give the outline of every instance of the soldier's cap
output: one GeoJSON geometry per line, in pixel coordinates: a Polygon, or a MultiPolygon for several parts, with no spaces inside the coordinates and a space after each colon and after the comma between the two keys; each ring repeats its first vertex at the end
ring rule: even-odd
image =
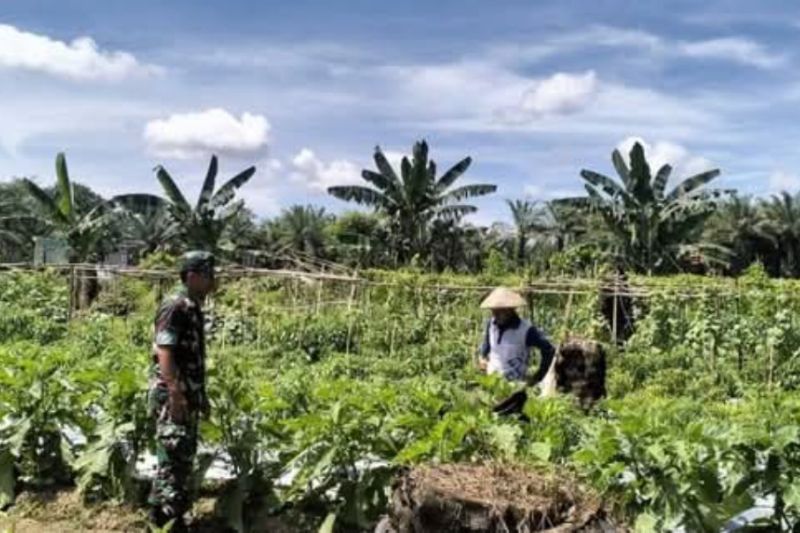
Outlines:
{"type": "Polygon", "coordinates": [[[204,251],[189,251],[182,256],[181,261],[181,274],[183,275],[189,272],[196,272],[208,275],[213,277],[214,273],[215,258],[212,253],[204,251]]]}

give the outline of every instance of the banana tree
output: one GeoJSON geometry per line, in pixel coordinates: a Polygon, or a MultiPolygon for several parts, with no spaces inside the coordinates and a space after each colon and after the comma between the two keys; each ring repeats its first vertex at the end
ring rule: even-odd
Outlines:
{"type": "Polygon", "coordinates": [[[229,252],[229,247],[223,245],[223,235],[228,224],[235,219],[244,207],[243,200],[233,202],[237,190],[250,180],[256,170],[253,165],[227,181],[215,192],[215,188],[218,165],[217,157],[213,155],[199,197],[194,207],[191,206],[180,189],[165,168],[159,165],[155,170],[157,178],[163,189],[168,201],[167,208],[178,229],[178,239],[186,247],[211,251],[216,253],[229,252]]]}
{"type": "Polygon", "coordinates": [[[428,160],[428,144],[424,140],[414,144],[412,158],[402,157],[399,176],[380,148],[376,147],[374,156],[377,172],[366,169],[362,171],[362,177],[369,185],[335,186],[328,189],[329,194],[340,199],[370,206],[389,217],[391,230],[399,262],[404,263],[416,255],[423,256],[428,249],[431,225],[434,220],[459,220],[465,215],[477,211],[475,206],[463,203],[467,199],[482,196],[496,191],[496,186],[491,184],[474,184],[451,188],[470,166],[472,158],[466,157],[438,178],[434,160],[428,160]]]}
{"type": "Polygon", "coordinates": [[[75,201],[74,186],[70,179],[64,154],[60,152],[56,158],[56,186],[55,195],[51,195],[27,178],[23,179],[23,183],[39,209],[39,220],[46,224],[52,236],[64,238],[70,247],[70,261],[75,262],[91,262],[97,260],[97,244],[110,220],[108,216],[108,206],[101,202],[84,212],[79,209],[75,201]]]}
{"type": "MultiPolygon", "coordinates": [[[[87,210],[80,209],[75,199],[75,185],[70,179],[64,153],[58,153],[56,159],[56,182],[55,191],[52,195],[27,178],[21,180],[38,209],[37,219],[46,227],[48,235],[64,239],[69,246],[69,262],[74,263],[92,263],[98,260],[100,242],[105,235],[112,221],[108,204],[101,201],[92,206],[87,210]]],[[[97,280],[96,271],[90,267],[79,270],[78,285],[73,287],[75,299],[79,308],[88,307],[97,292],[97,280]]]]}
{"type": "Polygon", "coordinates": [[[629,154],[630,167],[618,150],[613,150],[612,161],[621,182],[590,170],[580,171],[589,197],[565,199],[559,202],[593,209],[600,214],[608,228],[615,236],[615,253],[637,271],[648,273],[678,270],[680,255],[688,253],[724,252],[723,248],[712,243],[696,242],[704,221],[709,217],[720,200],[733,192],[729,190],[702,188],[721,173],[718,169],[709,170],[685,179],[667,193],[666,187],[673,168],[668,164],[663,165],[653,177],[641,144],[635,143],[629,154]]]}

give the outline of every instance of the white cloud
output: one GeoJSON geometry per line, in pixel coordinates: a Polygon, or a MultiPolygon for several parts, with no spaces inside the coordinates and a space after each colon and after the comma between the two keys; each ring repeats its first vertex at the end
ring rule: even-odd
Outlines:
{"type": "Polygon", "coordinates": [[[782,56],[773,54],[767,51],[763,45],[749,39],[734,37],[728,37],[694,42],[680,43],[677,47],[680,53],[689,57],[727,60],[766,69],[777,67],[783,65],[786,59],[782,56]]]}
{"type": "Polygon", "coordinates": [[[257,170],[256,179],[251,180],[246,187],[241,190],[240,197],[245,199],[247,207],[251,209],[258,217],[273,216],[279,213],[282,207],[281,194],[278,187],[280,175],[284,168],[283,164],[279,159],[269,158],[257,164],[257,170]]]}
{"type": "Polygon", "coordinates": [[[557,73],[550,77],[535,83],[533,87],[524,94],[521,106],[522,110],[531,114],[536,117],[549,115],[566,114],[580,110],[590,103],[597,90],[597,81],[594,71],[588,71],[582,74],[557,73]]]}
{"type": "Polygon", "coordinates": [[[238,119],[226,110],[219,108],[212,108],[205,111],[181,114],[174,114],[165,119],[159,119],[148,122],[144,131],[144,138],[150,150],[156,155],[180,159],[205,156],[212,152],[231,155],[255,155],[265,151],[269,142],[270,124],[264,116],[245,112],[238,119]]]}
{"type": "MultiPolygon", "coordinates": [[[[715,139],[722,140],[731,132],[722,127],[720,115],[714,112],[715,108],[700,99],[688,97],[679,97],[649,89],[596,80],[591,92],[582,92],[584,100],[573,99],[574,105],[570,112],[563,112],[559,114],[537,115],[523,109],[520,104],[496,108],[489,118],[479,115],[473,109],[463,108],[461,116],[435,121],[433,126],[446,130],[482,132],[523,131],[531,132],[586,136],[624,137],[635,131],[650,131],[656,136],[683,140],[708,137],[709,132],[714,131],[715,139]]],[[[493,102],[500,99],[500,94],[486,96],[493,102]]],[[[518,97],[507,102],[520,102],[518,97]]],[[[718,103],[724,102],[724,98],[718,98],[718,103]]]]}
{"type": "Polygon", "coordinates": [[[45,73],[70,80],[83,81],[118,81],[161,73],[163,69],[157,66],[142,64],[131,54],[126,52],[101,50],[93,39],[85,36],[77,38],[69,43],[52,39],[48,36],[22,31],[11,25],[0,23],[0,68],[16,68],[45,73]]]}
{"type": "Polygon", "coordinates": [[[627,137],[616,146],[630,164],[629,153],[635,142],[639,142],[644,149],[646,158],[653,176],[665,164],[672,166],[671,180],[672,184],[679,179],[683,179],[708,170],[715,168],[708,159],[692,154],[682,145],[666,141],[658,141],[653,144],[649,144],[639,137],[627,137]]]}
{"type": "MultiPolygon", "coordinates": [[[[411,114],[433,120],[444,118],[462,117],[466,113],[472,116],[480,116],[490,119],[494,110],[517,101],[531,85],[531,81],[500,66],[483,62],[454,62],[456,63],[391,66],[379,68],[370,78],[383,80],[386,89],[379,92],[381,98],[377,103],[381,109],[387,109],[387,99],[389,103],[388,109],[401,121],[408,121],[411,114]]],[[[414,127],[418,127],[418,122],[413,120],[414,127]]]]}
{"type": "MultiPolygon", "coordinates": [[[[488,62],[458,62],[446,64],[393,66],[380,69],[378,75],[384,79],[387,89],[381,93],[384,110],[387,98],[391,103],[391,112],[396,114],[398,121],[408,121],[411,116],[442,126],[465,120],[479,122],[483,128],[494,123],[513,124],[574,113],[590,105],[599,85],[594,71],[573,74],[560,72],[541,78],[524,77],[501,65],[488,62]]],[[[414,120],[413,126],[418,129],[419,123],[414,120]]]]}
{"type": "Polygon", "coordinates": [[[582,189],[576,188],[559,188],[545,187],[535,184],[527,184],[523,189],[525,196],[537,201],[547,201],[559,198],[563,198],[579,196],[583,196],[585,193],[582,189]]]}
{"type": "Polygon", "coordinates": [[[659,57],[710,59],[724,60],[765,69],[774,68],[785,63],[785,57],[771,52],[762,44],[751,39],[737,36],[730,36],[697,41],[683,41],[666,39],[646,31],[600,25],[595,25],[583,30],[554,36],[534,45],[521,45],[507,44],[490,48],[488,52],[490,57],[501,62],[510,63],[537,61],[562,54],[572,53],[582,49],[615,48],[637,49],[659,57]]]}
{"type": "Polygon", "coordinates": [[[366,184],[360,177],[361,171],[359,166],[347,160],[335,160],[329,163],[325,163],[319,159],[313,151],[304,147],[292,160],[291,166],[294,171],[292,180],[303,184],[314,192],[325,192],[328,187],[341,185],[366,184]]]}
{"type": "Polygon", "coordinates": [[[492,47],[487,51],[490,57],[501,62],[536,61],[560,54],[569,53],[587,47],[598,47],[615,48],[620,47],[645,49],[651,51],[659,51],[663,49],[665,44],[661,38],[645,31],[599,25],[595,25],[580,31],[562,34],[548,38],[536,44],[529,45],[507,44],[492,47]]]}
{"type": "Polygon", "coordinates": [[[530,184],[525,186],[523,190],[525,195],[534,198],[539,198],[543,195],[544,191],[540,185],[530,184]]]}
{"type": "Polygon", "coordinates": [[[769,193],[778,193],[784,191],[786,191],[794,193],[800,189],[800,177],[795,174],[791,174],[781,170],[778,170],[771,174],[768,180],[769,193]]]}
{"type": "Polygon", "coordinates": [[[264,165],[265,171],[269,177],[274,177],[278,175],[282,171],[284,167],[283,163],[277,159],[271,158],[266,161],[264,165]]]}

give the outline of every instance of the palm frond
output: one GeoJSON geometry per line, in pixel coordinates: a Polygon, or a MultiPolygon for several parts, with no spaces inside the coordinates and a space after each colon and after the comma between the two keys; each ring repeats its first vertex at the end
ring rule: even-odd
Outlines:
{"type": "Polygon", "coordinates": [[[653,192],[656,199],[663,199],[666,185],[672,170],[672,167],[668,164],[664,164],[658,171],[653,183],[653,192]]]}
{"type": "Polygon", "coordinates": [[[65,153],[58,153],[56,157],[56,161],[55,165],[56,169],[57,185],[57,204],[59,211],[63,214],[65,218],[71,219],[75,216],[74,209],[74,190],[70,181],[65,157],[65,153]]]}
{"type": "Polygon", "coordinates": [[[23,178],[22,182],[31,196],[44,213],[51,223],[60,226],[68,225],[70,221],[61,210],[53,198],[37,185],[27,178],[23,178]]]}
{"type": "Polygon", "coordinates": [[[620,200],[629,206],[635,206],[639,203],[631,194],[609,177],[603,175],[593,171],[584,169],[580,174],[582,178],[594,186],[598,187],[610,197],[612,201],[616,201],[620,200]]]}
{"type": "Polygon", "coordinates": [[[160,165],[156,167],[156,172],[157,178],[172,206],[177,212],[187,215],[192,211],[183,194],[178,187],[173,179],[164,167],[160,165]]]}
{"type": "Polygon", "coordinates": [[[720,175],[720,169],[714,169],[696,175],[686,179],[679,185],[672,190],[666,198],[668,202],[690,193],[702,186],[708,183],[720,175]]]}
{"type": "Polygon", "coordinates": [[[451,168],[441,176],[436,183],[436,187],[439,192],[443,192],[449,188],[460,176],[464,174],[471,164],[472,160],[471,157],[466,157],[451,168]]]}
{"type": "Polygon", "coordinates": [[[229,180],[214,194],[210,202],[209,209],[214,210],[225,205],[234,197],[237,190],[251,179],[256,171],[256,166],[251,166],[229,180]]]}
{"type": "Polygon", "coordinates": [[[630,176],[630,172],[624,158],[619,151],[620,150],[615,149],[612,153],[612,162],[622,182],[626,189],[629,188],[630,176]]]}
{"type": "Polygon", "coordinates": [[[483,196],[496,192],[498,186],[491,184],[473,184],[471,185],[466,185],[452,190],[441,196],[439,203],[444,204],[465,199],[483,196]]]}
{"type": "Polygon", "coordinates": [[[347,201],[353,201],[360,204],[378,207],[383,207],[389,205],[386,196],[371,188],[360,186],[335,186],[327,189],[328,193],[339,199],[347,201]]]}
{"type": "Polygon", "coordinates": [[[216,177],[218,170],[218,161],[216,155],[212,155],[206,177],[203,184],[197,203],[196,208],[199,211],[205,208],[211,200],[214,190],[216,177]]]}

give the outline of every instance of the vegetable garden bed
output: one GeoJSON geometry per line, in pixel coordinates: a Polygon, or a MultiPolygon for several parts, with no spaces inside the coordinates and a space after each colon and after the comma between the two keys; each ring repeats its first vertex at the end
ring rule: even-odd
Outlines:
{"type": "MultiPolygon", "coordinates": [[[[520,464],[535,471],[567,471],[596,493],[618,517],[644,531],[719,531],[733,518],[760,504],[760,527],[772,531],[787,530],[800,520],[800,289],[798,282],[769,280],[757,273],[737,281],[687,277],[630,280],[648,296],[634,297],[635,331],[620,352],[614,345],[595,290],[587,283],[574,292],[566,282],[560,290],[533,294],[527,315],[557,344],[573,335],[599,341],[607,353],[606,397],[586,411],[569,395],[539,399],[533,390],[522,417],[498,417],[491,408],[516,389],[495,377],[478,374],[473,360],[485,318],[476,305],[489,279],[430,277],[414,273],[370,273],[373,284],[354,287],[345,280],[308,284],[289,279],[245,279],[226,282],[209,306],[209,387],[213,416],[200,427],[205,451],[214,451],[230,484],[215,502],[215,514],[236,531],[257,531],[267,515],[308,519],[298,531],[371,532],[391,502],[391,480],[403,469],[438,464],[520,464]]],[[[123,279],[105,288],[94,308],[68,317],[66,280],[53,273],[0,273],[0,501],[12,518],[61,523],[52,513],[32,514],[15,488],[34,487],[47,492],[54,483],[75,484],[80,495],[70,510],[77,517],[98,507],[126,511],[112,502],[134,502],[140,491],[132,489],[137,463],[151,450],[144,398],[157,288],[144,281],[123,279]]]]}

